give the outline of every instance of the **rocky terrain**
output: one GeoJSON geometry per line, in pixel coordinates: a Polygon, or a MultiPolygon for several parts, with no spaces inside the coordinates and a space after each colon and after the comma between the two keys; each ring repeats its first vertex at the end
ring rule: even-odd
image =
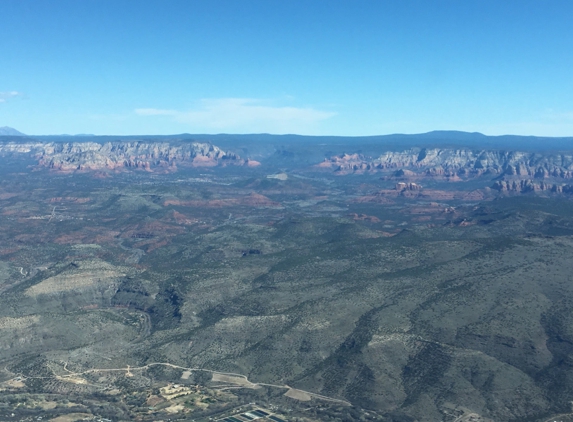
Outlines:
{"type": "Polygon", "coordinates": [[[37,166],[61,172],[108,170],[140,169],[151,171],[163,170],[170,171],[176,170],[178,165],[193,167],[205,167],[235,165],[244,165],[253,166],[259,164],[253,161],[244,160],[234,153],[226,152],[215,146],[207,143],[189,142],[176,145],[166,142],[121,141],[104,143],[90,142],[8,142],[0,143],[0,155],[27,155],[37,160],[37,166]]]}
{"type": "MultiPolygon", "coordinates": [[[[355,153],[345,153],[325,158],[318,164],[308,164],[298,163],[296,170],[303,172],[330,171],[337,175],[360,174],[378,174],[386,180],[407,184],[405,188],[395,189],[400,192],[422,191],[427,182],[464,182],[481,181],[482,197],[494,194],[519,194],[531,192],[549,194],[569,194],[573,192],[573,185],[567,182],[573,178],[573,154],[565,152],[532,152],[509,150],[466,148],[426,148],[418,147],[392,151],[382,144],[375,148],[382,151],[378,156],[355,153]]],[[[277,152],[255,153],[259,159],[242,158],[236,152],[226,151],[210,142],[171,140],[158,141],[128,140],[97,142],[89,140],[68,142],[64,140],[50,141],[25,137],[17,140],[4,137],[0,142],[0,156],[16,158],[25,157],[36,161],[36,169],[46,168],[54,172],[66,173],[75,172],[107,172],[135,170],[164,173],[177,171],[178,167],[195,168],[235,166],[258,167],[263,164],[269,172],[280,170],[283,163],[277,159],[277,152]]],[[[436,199],[448,195],[433,189],[436,199]]],[[[284,160],[293,154],[282,151],[279,156],[284,160]]],[[[278,180],[288,176],[283,172],[278,180]]],[[[270,173],[269,178],[279,177],[270,173]]],[[[424,194],[429,195],[428,189],[424,189],[424,194]]]]}
{"type": "MultiPolygon", "coordinates": [[[[279,154],[261,155],[250,145],[220,148],[205,142],[54,142],[28,140],[3,142],[0,164],[0,420],[37,420],[38,416],[124,420],[221,420],[233,414],[243,415],[251,402],[289,422],[348,421],[421,422],[572,420],[573,382],[573,279],[573,204],[567,177],[569,155],[549,152],[504,154],[493,151],[486,161],[471,149],[438,148],[425,156],[422,148],[400,153],[384,153],[385,169],[346,172],[325,164],[318,168],[308,146],[282,145],[279,154]],[[247,160],[227,150],[258,159],[262,165],[249,168],[247,160]],[[313,161],[298,161],[297,152],[313,161]],[[49,163],[73,163],[60,168],[49,163]],[[149,169],[132,163],[149,162],[149,169]],[[93,177],[104,170],[108,177],[93,177]]],[[[340,149],[364,151],[366,146],[345,144],[340,149]]]]}
{"type": "Polygon", "coordinates": [[[492,188],[502,192],[515,192],[519,193],[536,192],[568,193],[573,193],[573,185],[568,184],[550,183],[542,181],[529,179],[525,179],[521,180],[504,180],[496,181],[492,187],[492,188]]]}
{"type": "Polygon", "coordinates": [[[461,149],[415,148],[404,151],[394,152],[387,152],[374,159],[360,154],[345,154],[324,159],[317,167],[331,169],[341,174],[394,171],[393,176],[399,178],[420,178],[431,177],[455,180],[479,177],[485,175],[501,177],[531,178],[540,179],[548,178],[569,179],[573,178],[573,155],[560,153],[531,153],[515,151],[508,151],[461,149]]]}

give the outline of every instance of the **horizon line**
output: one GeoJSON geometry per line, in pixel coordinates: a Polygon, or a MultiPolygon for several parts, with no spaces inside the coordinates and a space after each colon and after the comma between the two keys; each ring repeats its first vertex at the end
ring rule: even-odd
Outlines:
{"type": "MultiPolygon", "coordinates": [[[[189,133],[189,132],[169,134],[130,134],[126,135],[110,134],[46,134],[25,134],[21,132],[13,135],[7,134],[6,135],[0,134],[0,138],[13,137],[68,137],[72,138],[93,137],[170,137],[193,136],[271,136],[276,137],[287,136],[291,136],[311,138],[370,138],[400,136],[419,136],[435,134],[446,134],[455,135],[453,134],[480,136],[492,138],[507,137],[507,136],[527,138],[541,138],[564,139],[573,138],[573,135],[567,136],[531,135],[519,135],[508,133],[500,135],[488,135],[481,132],[474,131],[472,132],[456,130],[448,130],[438,129],[433,131],[414,133],[394,133],[367,135],[309,135],[293,133],[286,133],[282,134],[263,132],[241,133],[229,133],[225,132],[215,133],[189,133]]],[[[15,129],[6,126],[2,128],[15,129]]]]}

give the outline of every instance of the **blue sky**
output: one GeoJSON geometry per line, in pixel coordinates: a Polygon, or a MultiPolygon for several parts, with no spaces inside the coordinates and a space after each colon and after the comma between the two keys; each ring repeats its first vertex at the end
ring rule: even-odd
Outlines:
{"type": "Polygon", "coordinates": [[[76,0],[70,1],[0,0],[0,126],[8,125],[28,134],[96,133],[100,134],[249,133],[289,133],[335,135],[364,135],[423,132],[440,129],[479,131],[490,135],[507,134],[573,136],[573,1],[547,0],[390,0],[362,1],[232,0],[154,0],[76,0]]]}

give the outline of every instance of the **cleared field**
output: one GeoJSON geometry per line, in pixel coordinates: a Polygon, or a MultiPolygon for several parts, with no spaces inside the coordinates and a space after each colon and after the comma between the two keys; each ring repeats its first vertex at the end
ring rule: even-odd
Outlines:
{"type": "Polygon", "coordinates": [[[70,414],[59,416],[50,420],[50,422],[74,422],[84,420],[88,420],[93,417],[93,415],[86,413],[70,413],[70,414]]]}
{"type": "Polygon", "coordinates": [[[311,396],[307,393],[303,391],[295,389],[290,389],[283,395],[285,396],[296,400],[303,401],[309,401],[311,400],[311,396]]]}
{"type": "Polygon", "coordinates": [[[220,382],[229,383],[249,388],[260,388],[257,384],[252,383],[243,377],[214,373],[212,377],[212,382],[220,382]]]}
{"type": "Polygon", "coordinates": [[[68,382],[75,384],[88,384],[88,383],[85,379],[78,377],[64,377],[56,376],[55,378],[61,381],[68,382]]]}
{"type": "Polygon", "coordinates": [[[4,382],[3,385],[12,388],[23,388],[26,386],[24,382],[17,380],[11,380],[4,382]]]}

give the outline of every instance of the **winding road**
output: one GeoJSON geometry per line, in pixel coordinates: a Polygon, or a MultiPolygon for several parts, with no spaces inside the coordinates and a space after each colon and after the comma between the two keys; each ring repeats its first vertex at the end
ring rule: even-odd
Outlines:
{"type": "MultiPolygon", "coordinates": [[[[248,380],[247,376],[237,373],[227,372],[223,372],[200,368],[189,368],[165,362],[157,362],[138,367],[132,367],[128,365],[126,368],[112,368],[100,369],[94,368],[79,372],[71,372],[67,367],[67,361],[64,365],[64,369],[67,373],[63,375],[57,376],[61,379],[79,377],[86,374],[108,372],[125,372],[127,376],[132,376],[135,371],[143,371],[155,366],[166,366],[175,369],[179,369],[185,371],[195,372],[199,371],[222,375],[237,377],[244,379],[249,385],[270,387],[290,390],[294,388],[287,385],[282,385],[263,383],[255,383],[248,380]]],[[[326,396],[298,389],[297,390],[307,394],[314,398],[326,401],[340,403],[349,406],[353,405],[347,401],[326,396]]],[[[24,377],[27,378],[48,378],[46,377],[24,377]]]]}

